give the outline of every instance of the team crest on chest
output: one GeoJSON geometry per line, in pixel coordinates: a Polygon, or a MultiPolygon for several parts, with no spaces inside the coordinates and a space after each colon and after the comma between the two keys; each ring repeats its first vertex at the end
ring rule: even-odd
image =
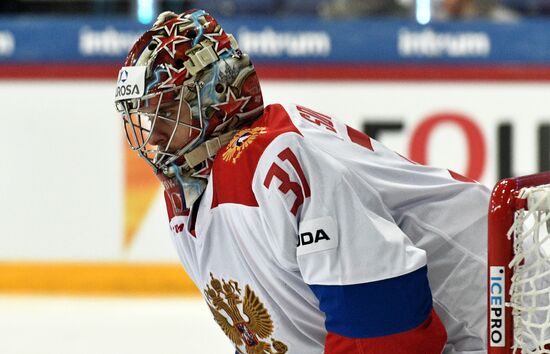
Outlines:
{"type": "Polygon", "coordinates": [[[287,345],[271,337],[274,327],[270,314],[253,290],[246,284],[243,297],[238,282],[231,280],[217,279],[210,273],[211,280],[204,290],[204,294],[209,307],[217,323],[235,345],[238,352],[244,354],[285,354],[288,350],[287,345]]]}
{"type": "Polygon", "coordinates": [[[227,146],[227,150],[223,153],[223,160],[226,162],[230,162],[235,163],[243,151],[245,149],[251,144],[252,144],[257,137],[258,136],[266,133],[266,127],[257,127],[255,128],[250,128],[244,129],[238,132],[229,143],[227,146]]]}

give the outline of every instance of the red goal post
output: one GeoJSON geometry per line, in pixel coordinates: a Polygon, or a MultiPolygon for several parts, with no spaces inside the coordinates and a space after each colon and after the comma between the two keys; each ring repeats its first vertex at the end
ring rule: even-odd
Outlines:
{"type": "Polygon", "coordinates": [[[488,326],[488,354],[550,353],[550,334],[550,246],[549,236],[550,220],[550,171],[526,176],[505,179],[496,184],[492,192],[488,217],[488,326]]]}

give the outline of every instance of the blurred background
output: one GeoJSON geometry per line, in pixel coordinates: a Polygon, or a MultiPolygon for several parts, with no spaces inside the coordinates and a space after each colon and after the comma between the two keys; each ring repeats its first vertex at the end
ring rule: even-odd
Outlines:
{"type": "Polygon", "coordinates": [[[0,4],[0,117],[4,150],[0,176],[0,354],[232,353],[230,344],[216,326],[200,295],[179,265],[171,244],[160,186],[147,166],[129,151],[112,101],[117,73],[131,44],[149,27],[160,11],[207,8],[251,56],[258,70],[266,102],[295,102],[331,115],[363,131],[415,161],[445,167],[492,186],[500,178],[550,170],[550,16],[550,0],[62,0],[2,0],[0,4]]]}

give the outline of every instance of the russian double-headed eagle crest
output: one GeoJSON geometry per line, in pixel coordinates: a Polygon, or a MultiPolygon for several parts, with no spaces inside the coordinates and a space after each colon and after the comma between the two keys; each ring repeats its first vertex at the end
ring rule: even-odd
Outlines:
{"type": "Polygon", "coordinates": [[[288,350],[287,345],[271,337],[274,329],[273,323],[269,313],[254,291],[247,284],[245,287],[243,300],[241,297],[241,290],[237,282],[233,280],[225,281],[224,279],[218,280],[210,273],[211,280],[204,291],[205,297],[216,322],[235,345],[238,352],[244,354],[285,354],[288,350]],[[244,318],[241,312],[241,308],[247,319],[244,318]]]}
{"type": "Polygon", "coordinates": [[[254,128],[248,128],[240,130],[232,139],[227,146],[227,150],[223,154],[223,160],[227,162],[231,161],[232,163],[236,163],[237,160],[245,148],[246,148],[255,140],[257,136],[261,134],[265,134],[267,128],[263,127],[256,127],[254,128]]]}

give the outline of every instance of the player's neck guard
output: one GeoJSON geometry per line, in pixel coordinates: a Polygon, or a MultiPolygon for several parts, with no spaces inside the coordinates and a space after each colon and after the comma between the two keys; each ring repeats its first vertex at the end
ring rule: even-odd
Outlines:
{"type": "Polygon", "coordinates": [[[197,201],[205,190],[206,189],[207,181],[206,179],[197,177],[193,177],[188,174],[181,174],[179,169],[175,169],[175,178],[178,182],[180,187],[180,193],[182,198],[183,208],[185,210],[189,210],[193,204],[197,201]]]}
{"type": "Polygon", "coordinates": [[[185,161],[181,167],[174,163],[167,167],[162,173],[166,177],[177,180],[179,185],[184,209],[189,209],[202,194],[206,188],[208,175],[209,176],[212,164],[212,160],[221,147],[227,145],[237,131],[233,130],[205,142],[183,156],[185,161]]]}

